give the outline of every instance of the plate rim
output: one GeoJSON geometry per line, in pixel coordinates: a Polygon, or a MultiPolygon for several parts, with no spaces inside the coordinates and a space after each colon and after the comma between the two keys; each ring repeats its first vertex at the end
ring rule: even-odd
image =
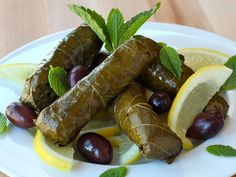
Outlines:
{"type": "MultiPolygon", "coordinates": [[[[176,33],[180,34],[179,33],[191,36],[195,36],[196,34],[194,33],[200,34],[201,36],[197,38],[205,38],[207,35],[207,39],[211,40],[218,40],[213,42],[224,41],[228,44],[223,44],[225,45],[232,46],[230,47],[236,48],[236,42],[226,38],[214,33],[200,29],[192,27],[181,25],[168,23],[152,22],[147,22],[142,26],[141,30],[162,30],[164,29],[168,32],[172,32],[174,28],[176,33]]],[[[58,39],[58,38],[74,29],[75,28],[71,28],[64,30],[44,36],[40,38],[26,44],[14,50],[5,56],[0,60],[0,65],[9,60],[15,56],[25,51],[44,43],[49,40],[58,39]]],[[[11,176],[21,177],[16,173],[13,173],[13,171],[6,168],[0,163],[0,169],[5,173],[11,176]]],[[[132,165],[135,166],[137,165],[132,165]]]]}

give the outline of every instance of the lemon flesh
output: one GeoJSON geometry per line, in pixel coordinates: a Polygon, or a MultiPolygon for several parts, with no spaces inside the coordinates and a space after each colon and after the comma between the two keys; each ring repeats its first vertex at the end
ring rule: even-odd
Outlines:
{"type": "Polygon", "coordinates": [[[194,71],[196,71],[201,68],[206,66],[219,64],[223,64],[228,60],[229,56],[226,54],[215,50],[202,48],[185,48],[177,50],[179,53],[184,55],[185,56],[185,60],[184,63],[188,66],[194,71]]]}
{"type": "Polygon", "coordinates": [[[107,139],[111,144],[113,148],[120,148],[120,147],[122,144],[122,140],[121,136],[110,136],[112,137],[108,137],[107,139]]]}
{"type": "Polygon", "coordinates": [[[74,152],[73,147],[69,146],[61,147],[57,147],[59,146],[55,145],[49,140],[43,136],[39,130],[38,130],[35,136],[34,143],[34,149],[35,151],[42,160],[51,166],[63,171],[69,171],[72,169],[73,163],[73,156],[74,152]]]}
{"type": "MultiPolygon", "coordinates": [[[[132,164],[138,161],[142,158],[142,154],[139,149],[139,147],[135,144],[125,135],[121,135],[120,138],[115,138],[118,140],[117,144],[119,144],[119,152],[120,156],[119,159],[119,163],[122,165],[127,165],[132,164]]],[[[114,142],[113,143],[114,145],[114,142]]]]}
{"type": "Polygon", "coordinates": [[[93,132],[101,135],[107,138],[108,137],[115,136],[120,134],[120,130],[118,126],[116,125],[112,116],[112,115],[109,110],[105,110],[101,111],[86,124],[82,129],[80,133],[81,134],[83,134],[89,132],[93,132]]]}
{"type": "Polygon", "coordinates": [[[36,67],[36,65],[31,63],[17,63],[13,64],[9,64],[1,65],[0,68],[0,79],[11,80],[20,83],[24,83],[26,78],[30,76],[34,71],[36,67]]]}
{"type": "Polygon", "coordinates": [[[193,144],[185,135],[187,130],[191,125],[195,117],[200,113],[201,113],[205,106],[216,92],[220,90],[221,87],[229,77],[233,71],[223,65],[212,65],[208,66],[202,68],[197,71],[190,77],[187,80],[182,86],[178,92],[174,100],[169,112],[168,117],[168,124],[171,129],[182,139],[183,145],[185,149],[189,149],[193,148],[193,144]]]}
{"type": "Polygon", "coordinates": [[[142,156],[142,155],[139,150],[139,147],[135,144],[133,144],[127,151],[120,156],[120,164],[123,165],[127,165],[132,164],[138,161],[142,156]]]}
{"type": "MultiPolygon", "coordinates": [[[[118,135],[119,133],[120,135],[120,130],[118,126],[116,125],[112,125],[114,126],[103,127],[105,128],[92,129],[86,132],[93,132],[101,135],[105,137],[109,137],[118,135]]],[[[81,133],[86,133],[84,132],[83,132],[81,133]]]]}

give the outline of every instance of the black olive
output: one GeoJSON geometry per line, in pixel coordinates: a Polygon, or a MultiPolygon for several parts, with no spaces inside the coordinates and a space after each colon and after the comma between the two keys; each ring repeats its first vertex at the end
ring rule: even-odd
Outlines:
{"type": "Polygon", "coordinates": [[[103,51],[102,51],[98,53],[93,61],[93,62],[90,68],[91,68],[91,70],[100,65],[110,54],[110,53],[103,51]]]}
{"type": "Polygon", "coordinates": [[[223,128],[224,124],[224,117],[222,112],[213,110],[214,111],[208,111],[201,113],[198,115],[196,117],[193,122],[193,123],[188,129],[186,135],[187,137],[196,139],[200,140],[204,140],[213,137],[223,128]]]}
{"type": "Polygon", "coordinates": [[[74,66],[76,67],[72,68],[69,74],[69,84],[71,88],[75,86],[77,82],[89,74],[90,71],[89,70],[87,66],[77,65],[79,66],[74,66]]]}
{"type": "Polygon", "coordinates": [[[100,164],[108,164],[112,161],[113,153],[112,147],[110,143],[107,139],[100,135],[95,133],[89,132],[91,133],[86,133],[81,136],[78,140],[77,145],[77,149],[82,156],[87,160],[90,162],[100,164]]]}
{"type": "Polygon", "coordinates": [[[162,91],[158,91],[154,93],[149,100],[149,103],[152,107],[154,111],[158,114],[164,113],[168,111],[170,108],[172,103],[171,99],[168,94],[162,91]]]}
{"type": "Polygon", "coordinates": [[[35,126],[33,120],[37,118],[37,114],[28,106],[24,104],[16,102],[14,102],[9,105],[9,107],[8,105],[5,112],[6,116],[10,122],[11,122],[15,125],[22,128],[30,128],[35,126]]]}

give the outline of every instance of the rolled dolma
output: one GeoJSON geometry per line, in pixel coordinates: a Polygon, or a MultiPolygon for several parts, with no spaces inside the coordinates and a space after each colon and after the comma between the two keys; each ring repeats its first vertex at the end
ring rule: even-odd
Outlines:
{"type": "MultiPolygon", "coordinates": [[[[183,84],[194,72],[187,66],[183,63],[184,61],[184,56],[180,56],[182,63],[182,76],[180,80],[176,79],[172,73],[161,64],[160,57],[160,53],[161,45],[160,45],[156,42],[152,40],[147,40],[145,37],[141,36],[136,36],[136,38],[147,46],[154,58],[154,60],[147,69],[144,70],[141,74],[139,78],[139,81],[144,85],[150,89],[154,91],[155,91],[159,90],[167,92],[170,96],[174,97],[177,93],[180,88],[183,84]]],[[[229,106],[228,105],[224,98],[220,96],[217,92],[209,102],[205,108],[205,110],[215,110],[222,111],[222,112],[226,117],[228,110],[229,106]]]]}
{"type": "Polygon", "coordinates": [[[106,107],[108,103],[131,83],[141,72],[144,69],[151,63],[152,57],[146,47],[136,39],[133,38],[123,44],[101,64],[97,67],[87,76],[76,84],[76,86],[69,91],[67,93],[41,112],[36,122],[37,126],[44,135],[50,138],[60,145],[66,145],[72,141],[78,134],[83,126],[99,111],[106,107]]]}
{"type": "Polygon", "coordinates": [[[57,97],[53,90],[50,87],[48,81],[48,73],[51,65],[55,67],[55,66],[59,66],[63,68],[68,71],[73,67],[77,65],[83,65],[90,66],[96,54],[98,53],[102,46],[102,41],[98,37],[88,25],[82,25],[67,35],[51,53],[41,63],[34,73],[28,78],[26,80],[21,99],[22,102],[27,104],[37,111],[41,111],[44,108],[51,104],[57,97]]]}
{"type": "Polygon", "coordinates": [[[208,103],[204,109],[203,112],[206,111],[211,111],[213,110],[222,112],[223,116],[226,117],[228,112],[229,106],[226,100],[221,96],[218,93],[214,95],[208,103]]]}
{"type": "Polygon", "coordinates": [[[187,66],[183,63],[182,64],[182,75],[180,80],[177,79],[165,66],[161,64],[160,58],[160,54],[161,46],[156,42],[152,40],[148,40],[145,38],[141,36],[136,36],[136,38],[146,45],[146,46],[155,58],[154,60],[147,69],[142,72],[139,78],[141,83],[152,90],[155,91],[159,90],[164,91],[171,95],[173,97],[175,96],[180,88],[183,84],[194,72],[187,66]]]}
{"type": "Polygon", "coordinates": [[[138,146],[143,155],[148,158],[161,160],[165,160],[170,163],[178,156],[182,149],[182,144],[181,140],[177,137],[175,133],[171,131],[169,127],[165,123],[161,122],[158,116],[152,109],[150,105],[148,104],[144,95],[144,89],[140,85],[136,83],[132,83],[123,93],[119,95],[115,102],[114,111],[114,117],[116,122],[120,127],[123,132],[127,134],[132,141],[138,146]]]}

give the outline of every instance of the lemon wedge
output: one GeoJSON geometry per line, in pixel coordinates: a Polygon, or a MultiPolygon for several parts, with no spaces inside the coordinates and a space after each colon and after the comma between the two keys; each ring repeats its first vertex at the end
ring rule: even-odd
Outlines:
{"type": "Polygon", "coordinates": [[[192,142],[185,136],[187,130],[191,125],[196,115],[200,113],[204,108],[211,98],[221,87],[229,77],[233,71],[223,65],[210,65],[212,66],[207,66],[200,69],[187,79],[187,80],[182,86],[178,92],[174,100],[169,112],[168,117],[168,124],[171,129],[182,139],[183,145],[185,149],[191,149],[193,146],[192,142]]]}
{"type": "Polygon", "coordinates": [[[202,48],[184,48],[178,50],[179,53],[184,55],[185,57],[185,64],[190,67],[193,71],[196,71],[201,68],[205,66],[220,64],[224,64],[228,59],[230,57],[226,54],[215,50],[202,48]]]}
{"type": "Polygon", "coordinates": [[[69,171],[72,169],[73,163],[73,157],[74,151],[73,147],[69,146],[61,147],[57,147],[59,146],[55,145],[49,140],[43,136],[39,130],[38,130],[35,136],[34,143],[34,149],[40,158],[45,162],[51,166],[63,171],[69,171]]]}
{"type": "Polygon", "coordinates": [[[24,83],[25,79],[32,74],[36,67],[36,64],[28,63],[17,63],[15,64],[10,64],[0,65],[0,79],[3,79],[15,81],[19,83],[24,83]]]}

